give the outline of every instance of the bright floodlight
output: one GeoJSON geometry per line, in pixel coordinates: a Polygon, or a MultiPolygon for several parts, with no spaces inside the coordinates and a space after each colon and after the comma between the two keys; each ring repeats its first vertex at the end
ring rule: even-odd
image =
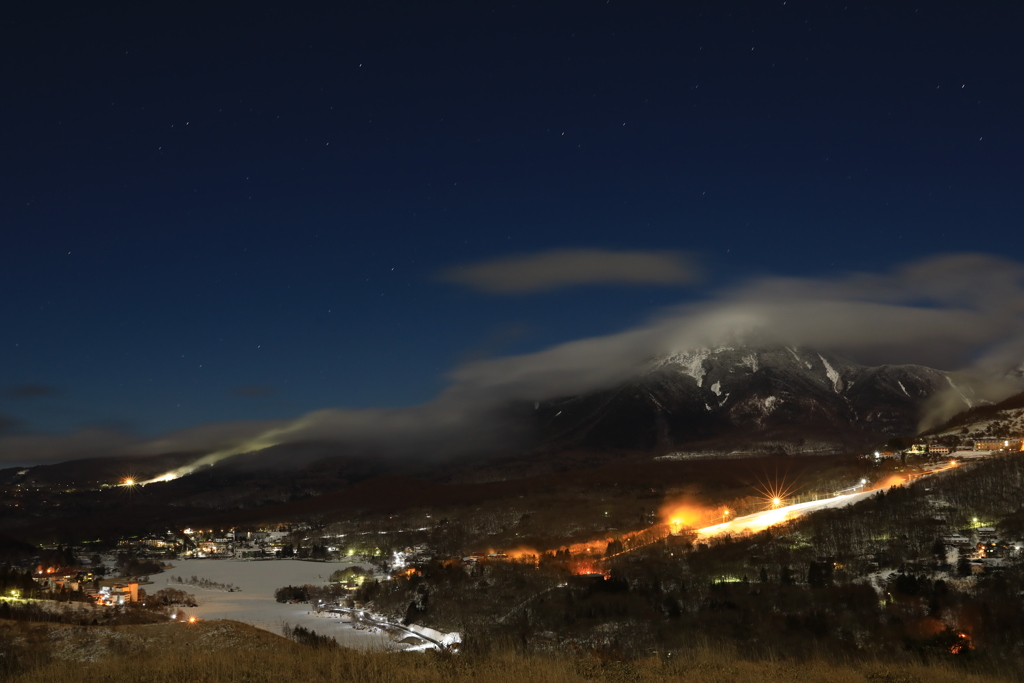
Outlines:
{"type": "Polygon", "coordinates": [[[774,497],[772,501],[773,505],[778,506],[782,503],[781,498],[777,497],[774,497]]]}

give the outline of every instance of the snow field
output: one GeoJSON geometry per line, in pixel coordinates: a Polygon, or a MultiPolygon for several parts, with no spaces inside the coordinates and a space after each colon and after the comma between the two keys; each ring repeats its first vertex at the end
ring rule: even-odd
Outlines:
{"type": "Polygon", "coordinates": [[[356,629],[338,619],[323,619],[311,613],[313,605],[305,603],[296,604],[278,603],[274,598],[274,590],[289,585],[325,585],[333,571],[353,566],[370,567],[364,564],[351,562],[313,562],[290,560],[182,559],[174,562],[174,567],[155,577],[154,585],[146,588],[154,592],[164,587],[172,587],[194,594],[200,606],[186,609],[187,613],[206,620],[227,619],[246,623],[280,635],[282,624],[298,625],[335,638],[340,645],[363,650],[393,649],[394,645],[384,633],[356,629]],[[174,575],[187,579],[192,576],[238,587],[240,592],[227,592],[167,583],[167,577],[174,575]]]}

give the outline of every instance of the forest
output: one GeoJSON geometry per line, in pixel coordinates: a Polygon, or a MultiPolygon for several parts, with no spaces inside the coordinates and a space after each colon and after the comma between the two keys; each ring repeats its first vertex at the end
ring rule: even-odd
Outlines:
{"type": "Polygon", "coordinates": [[[510,560],[484,560],[468,565],[451,560],[429,562],[402,579],[362,585],[356,597],[395,619],[464,633],[466,649],[490,647],[495,641],[533,652],[606,651],[616,656],[639,657],[682,649],[699,639],[714,639],[755,655],[809,656],[816,653],[853,657],[893,656],[910,653],[923,657],[968,658],[1012,662],[1024,655],[1024,569],[1017,541],[1024,537],[1024,458],[1013,454],[971,464],[903,486],[893,487],[849,508],[823,510],[752,535],[716,537],[702,543],[691,537],[666,539],[611,558],[621,547],[613,545],[587,567],[564,552],[552,552],[510,560]],[[978,550],[979,529],[992,529],[978,550]],[[977,557],[1001,558],[984,566],[977,557]],[[951,537],[971,540],[953,545],[951,537]]]}

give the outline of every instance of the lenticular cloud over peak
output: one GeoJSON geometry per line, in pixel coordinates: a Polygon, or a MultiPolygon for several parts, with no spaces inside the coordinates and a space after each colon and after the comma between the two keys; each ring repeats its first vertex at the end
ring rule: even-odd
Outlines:
{"type": "Polygon", "coordinates": [[[756,342],[804,346],[842,354],[866,364],[915,363],[945,369],[976,369],[992,373],[1011,368],[1015,350],[1024,351],[1024,264],[993,256],[968,254],[938,257],[902,266],[884,274],[855,273],[835,278],[759,278],[720,292],[707,300],[665,311],[644,326],[615,334],[565,343],[536,353],[469,363],[453,371],[450,391],[528,399],[587,390],[619,381],[658,355],[752,339],[756,342]]]}
{"type": "Polygon", "coordinates": [[[448,373],[449,387],[430,402],[405,409],[318,410],[297,420],[199,427],[151,441],[109,434],[98,440],[94,433],[61,437],[21,434],[0,439],[0,461],[49,461],[95,454],[104,443],[117,453],[147,453],[204,448],[211,452],[208,462],[284,443],[311,440],[332,440],[405,451],[414,443],[416,452],[470,450],[508,435],[508,426],[495,416],[511,402],[534,402],[606,388],[641,374],[659,357],[692,349],[735,343],[795,345],[841,355],[863,364],[920,364],[948,371],[961,371],[986,381],[992,401],[1019,390],[1019,379],[1010,372],[1024,361],[1024,263],[982,254],[951,254],[913,262],[884,273],[856,273],[824,278],[767,277],[751,280],[716,293],[703,301],[666,310],[642,326],[603,336],[571,341],[533,353],[469,362],[448,373]]]}

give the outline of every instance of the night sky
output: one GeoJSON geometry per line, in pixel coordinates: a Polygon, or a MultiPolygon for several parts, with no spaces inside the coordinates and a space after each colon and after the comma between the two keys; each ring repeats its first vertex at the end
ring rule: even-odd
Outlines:
{"type": "MultiPolygon", "coordinates": [[[[0,144],[0,421],[1,461],[27,462],[56,457],[38,445],[92,438],[147,439],[208,424],[294,419],[316,409],[396,409],[425,404],[463,380],[462,370],[579,340],[623,333],[679,310],[795,278],[806,291],[865,273],[882,277],[944,255],[984,254],[978,272],[1002,269],[1009,287],[1000,319],[1020,317],[1022,230],[1024,9],[1018,3],[786,2],[480,2],[455,3],[23,3],[5,9],[0,31],[3,72],[0,144]],[[531,281],[516,266],[544,262],[548,278],[531,281]]],[[[899,300],[926,310],[964,304],[914,291],[899,300]]],[[[994,327],[967,351],[1003,343],[1021,330],[994,327]]]]}

